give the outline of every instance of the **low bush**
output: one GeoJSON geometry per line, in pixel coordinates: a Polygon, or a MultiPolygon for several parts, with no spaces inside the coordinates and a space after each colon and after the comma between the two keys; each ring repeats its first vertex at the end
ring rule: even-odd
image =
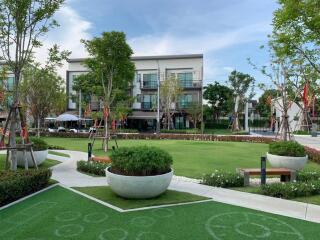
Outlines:
{"type": "Polygon", "coordinates": [[[105,169],[110,166],[110,164],[102,163],[92,161],[88,161],[82,160],[77,162],[77,169],[78,171],[87,173],[99,176],[105,176],[105,169]]]}
{"type": "Polygon", "coordinates": [[[2,206],[23,197],[40,190],[48,185],[51,175],[51,170],[47,169],[40,169],[38,170],[20,170],[15,172],[11,171],[0,171],[0,206],[2,206]]]}
{"type": "Polygon", "coordinates": [[[301,171],[299,172],[298,172],[296,180],[299,182],[303,182],[318,181],[316,180],[320,181],[320,171],[301,171]]]}
{"type": "Polygon", "coordinates": [[[64,147],[59,146],[55,145],[48,145],[48,149],[55,150],[66,150],[66,148],[64,147]]]}
{"type": "Polygon", "coordinates": [[[320,181],[311,181],[307,182],[303,182],[283,183],[276,183],[268,185],[265,185],[261,187],[261,194],[267,195],[269,196],[281,198],[290,199],[298,197],[304,197],[309,196],[316,195],[320,194],[320,181]]]}
{"type": "Polygon", "coordinates": [[[301,157],[306,156],[305,150],[303,146],[300,144],[294,141],[278,141],[280,142],[275,142],[270,144],[269,147],[269,153],[275,155],[284,156],[301,157]]]}
{"type": "Polygon", "coordinates": [[[308,147],[304,146],[306,147],[304,147],[307,155],[308,155],[308,159],[312,161],[320,164],[320,152],[319,150],[308,147]]]}
{"type": "Polygon", "coordinates": [[[241,175],[237,173],[228,172],[217,170],[216,170],[211,174],[205,174],[202,179],[201,183],[207,185],[211,186],[227,188],[232,187],[243,187],[244,185],[244,177],[241,175]]]}
{"type": "MultiPolygon", "coordinates": [[[[36,137],[32,137],[28,140],[33,144],[33,151],[39,151],[46,150],[50,147],[49,146],[43,139],[36,137]]],[[[17,143],[21,144],[22,142],[21,138],[20,137],[17,141],[17,143]]]]}
{"type": "Polygon", "coordinates": [[[169,172],[173,161],[171,155],[165,151],[161,149],[154,147],[140,146],[127,148],[129,147],[120,148],[113,152],[111,157],[112,159],[112,172],[124,175],[135,176],[149,176],[163,174],[169,172]]]}

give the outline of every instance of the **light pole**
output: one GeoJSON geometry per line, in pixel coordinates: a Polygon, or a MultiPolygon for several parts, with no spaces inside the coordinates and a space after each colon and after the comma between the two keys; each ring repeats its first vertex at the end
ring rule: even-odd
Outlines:
{"type": "Polygon", "coordinates": [[[159,60],[157,60],[158,71],[157,82],[157,120],[156,133],[159,134],[160,132],[160,73],[159,60]]]}

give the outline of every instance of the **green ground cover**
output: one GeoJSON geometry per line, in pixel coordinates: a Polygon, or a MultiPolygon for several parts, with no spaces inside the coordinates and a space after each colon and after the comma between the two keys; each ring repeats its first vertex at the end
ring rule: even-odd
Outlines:
{"type": "MultiPolygon", "coordinates": [[[[46,159],[42,164],[37,167],[42,168],[49,168],[54,166],[62,162],[59,161],[50,159],[46,159]]],[[[5,168],[6,155],[4,155],[0,154],[0,170],[4,170],[5,168]]]]}
{"type": "Polygon", "coordinates": [[[163,194],[158,197],[151,199],[147,199],[131,200],[122,198],[113,193],[110,187],[104,186],[98,186],[96,187],[74,187],[74,189],[84,193],[122,209],[129,209],[146,207],[162,205],[179,203],[192,202],[204,200],[208,200],[208,198],[195,195],[183,192],[168,190],[163,194]]]}
{"type": "MultiPolygon", "coordinates": [[[[212,173],[214,169],[217,169],[236,172],[236,168],[256,168],[260,167],[260,157],[266,153],[268,149],[268,145],[259,143],[233,142],[220,142],[198,141],[168,140],[119,140],[118,143],[119,147],[126,146],[155,146],[167,151],[173,156],[174,163],[173,167],[176,175],[185,176],[195,178],[201,178],[204,173],[212,173]]],[[[72,138],[45,138],[43,139],[52,145],[63,145],[66,149],[82,151],[86,152],[89,140],[81,138],[76,139],[72,138]]],[[[101,141],[96,141],[93,152],[93,153],[98,156],[106,155],[101,148],[101,141]]],[[[315,163],[309,162],[305,168],[306,170],[311,169],[320,169],[320,165],[315,163]]],[[[110,146],[114,145],[114,141],[111,141],[110,146]]]]}
{"type": "Polygon", "coordinates": [[[287,240],[318,239],[319,231],[319,224],[261,212],[215,202],[198,203],[180,206],[176,206],[123,213],[118,212],[61,187],[55,187],[22,202],[0,211],[0,239],[13,240],[42,239],[70,239],[85,240],[89,239],[126,240],[176,240],[181,239],[190,240],[199,239],[203,240],[218,239],[223,240],[246,239],[287,240]]]}
{"type": "Polygon", "coordinates": [[[60,152],[50,150],[48,153],[50,154],[59,156],[64,157],[70,157],[70,155],[60,152]]]}

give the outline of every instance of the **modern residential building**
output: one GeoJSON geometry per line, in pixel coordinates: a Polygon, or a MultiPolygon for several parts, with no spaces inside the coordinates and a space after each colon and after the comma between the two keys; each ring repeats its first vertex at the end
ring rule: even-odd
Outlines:
{"type": "MultiPolygon", "coordinates": [[[[143,130],[155,129],[157,116],[157,103],[158,81],[164,81],[166,78],[174,76],[179,80],[183,89],[183,93],[176,104],[172,106],[174,111],[173,122],[176,128],[188,128],[192,127],[186,109],[191,102],[195,102],[202,103],[203,77],[203,54],[189,54],[187,55],[173,55],[151,56],[137,56],[131,57],[136,69],[135,78],[131,90],[131,95],[135,98],[132,108],[133,112],[128,118],[128,126],[132,128],[137,128],[143,130]]],[[[76,94],[73,89],[73,78],[88,71],[82,62],[86,59],[81,58],[79,59],[68,59],[69,66],[67,73],[67,93],[69,97],[68,110],[77,110],[77,104],[72,100],[71,96],[76,94]]],[[[98,102],[93,100],[91,103],[91,110],[99,110],[100,107],[98,102]]],[[[163,117],[160,112],[160,119],[163,117]]]]}

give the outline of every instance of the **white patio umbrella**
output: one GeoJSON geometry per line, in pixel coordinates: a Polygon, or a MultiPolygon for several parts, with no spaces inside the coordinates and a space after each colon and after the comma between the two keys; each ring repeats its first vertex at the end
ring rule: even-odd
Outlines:
{"type": "Polygon", "coordinates": [[[79,118],[71,114],[65,114],[67,113],[59,115],[56,119],[56,121],[64,122],[71,121],[78,121],[79,119],[79,118]]]}

